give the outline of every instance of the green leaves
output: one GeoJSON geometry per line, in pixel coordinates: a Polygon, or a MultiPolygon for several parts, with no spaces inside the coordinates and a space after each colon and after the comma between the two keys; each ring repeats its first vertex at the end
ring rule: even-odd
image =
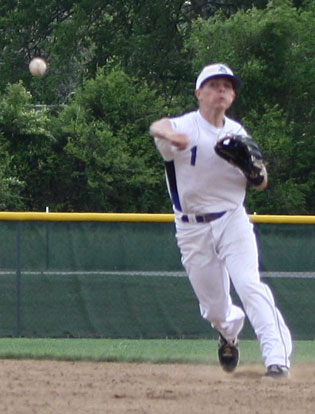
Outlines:
{"type": "Polygon", "coordinates": [[[47,191],[47,183],[49,180],[49,170],[47,167],[55,140],[50,131],[50,119],[45,109],[36,110],[31,104],[32,97],[22,84],[8,85],[5,92],[0,98],[0,153],[2,158],[0,174],[0,196],[2,209],[9,209],[14,210],[23,208],[34,209],[33,201],[33,197],[37,197],[37,202],[40,202],[41,198],[47,191]]]}
{"type": "Polygon", "coordinates": [[[203,65],[215,61],[222,61],[230,65],[244,81],[230,115],[243,123],[262,149],[268,164],[269,186],[264,193],[249,192],[248,203],[252,211],[273,213],[314,212],[315,181],[313,170],[315,159],[315,123],[314,119],[315,73],[315,7],[313,1],[267,0],[240,0],[215,4],[211,1],[155,0],[148,2],[125,0],[120,1],[52,0],[27,0],[18,2],[2,2],[0,6],[0,155],[0,208],[42,210],[49,204],[51,210],[82,211],[171,211],[165,185],[163,164],[148,133],[150,122],[163,116],[178,114],[196,108],[196,101],[193,93],[195,77],[203,65]],[[33,78],[28,71],[28,62],[35,54],[47,58],[48,70],[43,78],[33,78]]]}
{"type": "Polygon", "coordinates": [[[311,97],[315,94],[314,72],[315,64],[313,51],[315,39],[314,35],[315,13],[314,7],[310,6],[303,9],[294,8],[291,1],[274,1],[269,3],[266,9],[250,9],[246,11],[240,11],[228,18],[219,13],[212,18],[195,22],[190,40],[187,44],[194,52],[194,65],[196,69],[212,61],[223,61],[228,63],[243,80],[243,84],[231,113],[232,117],[242,121],[249,132],[259,143],[266,160],[269,173],[269,185],[267,190],[260,194],[249,192],[247,201],[250,209],[259,213],[288,214],[315,212],[313,196],[315,190],[312,175],[313,166],[315,162],[315,151],[314,136],[315,132],[314,111],[314,101],[311,97]]]}
{"type": "Polygon", "coordinates": [[[137,82],[125,74],[120,68],[116,67],[108,75],[100,69],[94,79],[86,81],[75,96],[72,103],[60,114],[58,122],[59,126],[57,133],[60,142],[65,142],[62,151],[62,163],[59,167],[64,170],[63,178],[68,173],[71,179],[66,191],[72,202],[62,207],[68,210],[83,211],[112,211],[116,212],[155,211],[157,204],[161,204],[151,193],[164,194],[165,183],[161,173],[161,164],[151,138],[148,133],[148,128],[152,118],[152,112],[160,110],[162,104],[148,88],[145,84],[137,82]]]}

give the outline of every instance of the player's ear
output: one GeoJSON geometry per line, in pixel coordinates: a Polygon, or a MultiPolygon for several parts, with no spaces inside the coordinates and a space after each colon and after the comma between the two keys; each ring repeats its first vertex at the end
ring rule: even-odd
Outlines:
{"type": "Polygon", "coordinates": [[[195,91],[195,95],[198,100],[199,100],[200,93],[200,89],[196,89],[195,91]]]}

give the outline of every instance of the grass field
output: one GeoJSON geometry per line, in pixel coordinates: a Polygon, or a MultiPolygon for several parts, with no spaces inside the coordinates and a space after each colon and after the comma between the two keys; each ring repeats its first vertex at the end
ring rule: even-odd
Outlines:
{"type": "MultiPolygon", "coordinates": [[[[155,340],[115,339],[53,339],[9,338],[0,338],[0,359],[37,359],[83,361],[140,362],[165,363],[204,363],[208,364],[217,363],[217,341],[202,339],[198,340],[190,340],[186,339],[178,340],[161,339],[155,340]]],[[[315,363],[315,341],[295,341],[292,363],[315,363]]],[[[241,356],[241,363],[260,363],[261,359],[258,341],[244,340],[240,342],[241,356]]]]}

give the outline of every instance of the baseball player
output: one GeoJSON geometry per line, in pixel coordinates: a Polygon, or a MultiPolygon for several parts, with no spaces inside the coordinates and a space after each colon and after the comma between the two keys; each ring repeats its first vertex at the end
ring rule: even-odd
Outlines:
{"type": "Polygon", "coordinates": [[[219,63],[209,65],[203,68],[196,81],[195,95],[198,101],[199,109],[174,118],[163,118],[152,123],[149,133],[154,137],[155,143],[165,162],[167,184],[175,215],[176,233],[177,243],[181,253],[182,262],[198,300],[202,317],[210,323],[219,333],[218,357],[223,370],[230,373],[237,367],[239,360],[238,336],[243,326],[245,315],[241,308],[232,303],[230,292],[230,280],[232,282],[259,341],[263,360],[266,367],[265,375],[274,378],[288,377],[292,347],[291,336],[282,316],[275,305],[273,295],[269,287],[259,279],[257,246],[252,224],[243,205],[248,184],[252,185],[259,190],[263,190],[267,184],[267,172],[263,163],[259,167],[259,173],[254,179],[219,155],[215,148],[218,142],[227,135],[247,136],[246,131],[240,124],[226,116],[226,112],[230,107],[235,99],[240,83],[239,79],[227,65],[219,63]]]}

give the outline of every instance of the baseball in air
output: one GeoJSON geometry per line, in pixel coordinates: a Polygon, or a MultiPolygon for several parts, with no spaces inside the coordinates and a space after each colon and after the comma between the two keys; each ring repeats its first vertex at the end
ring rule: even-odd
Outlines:
{"type": "Polygon", "coordinates": [[[33,76],[40,77],[44,75],[47,69],[47,65],[44,59],[37,57],[36,57],[32,59],[29,64],[29,69],[31,73],[33,76]]]}

